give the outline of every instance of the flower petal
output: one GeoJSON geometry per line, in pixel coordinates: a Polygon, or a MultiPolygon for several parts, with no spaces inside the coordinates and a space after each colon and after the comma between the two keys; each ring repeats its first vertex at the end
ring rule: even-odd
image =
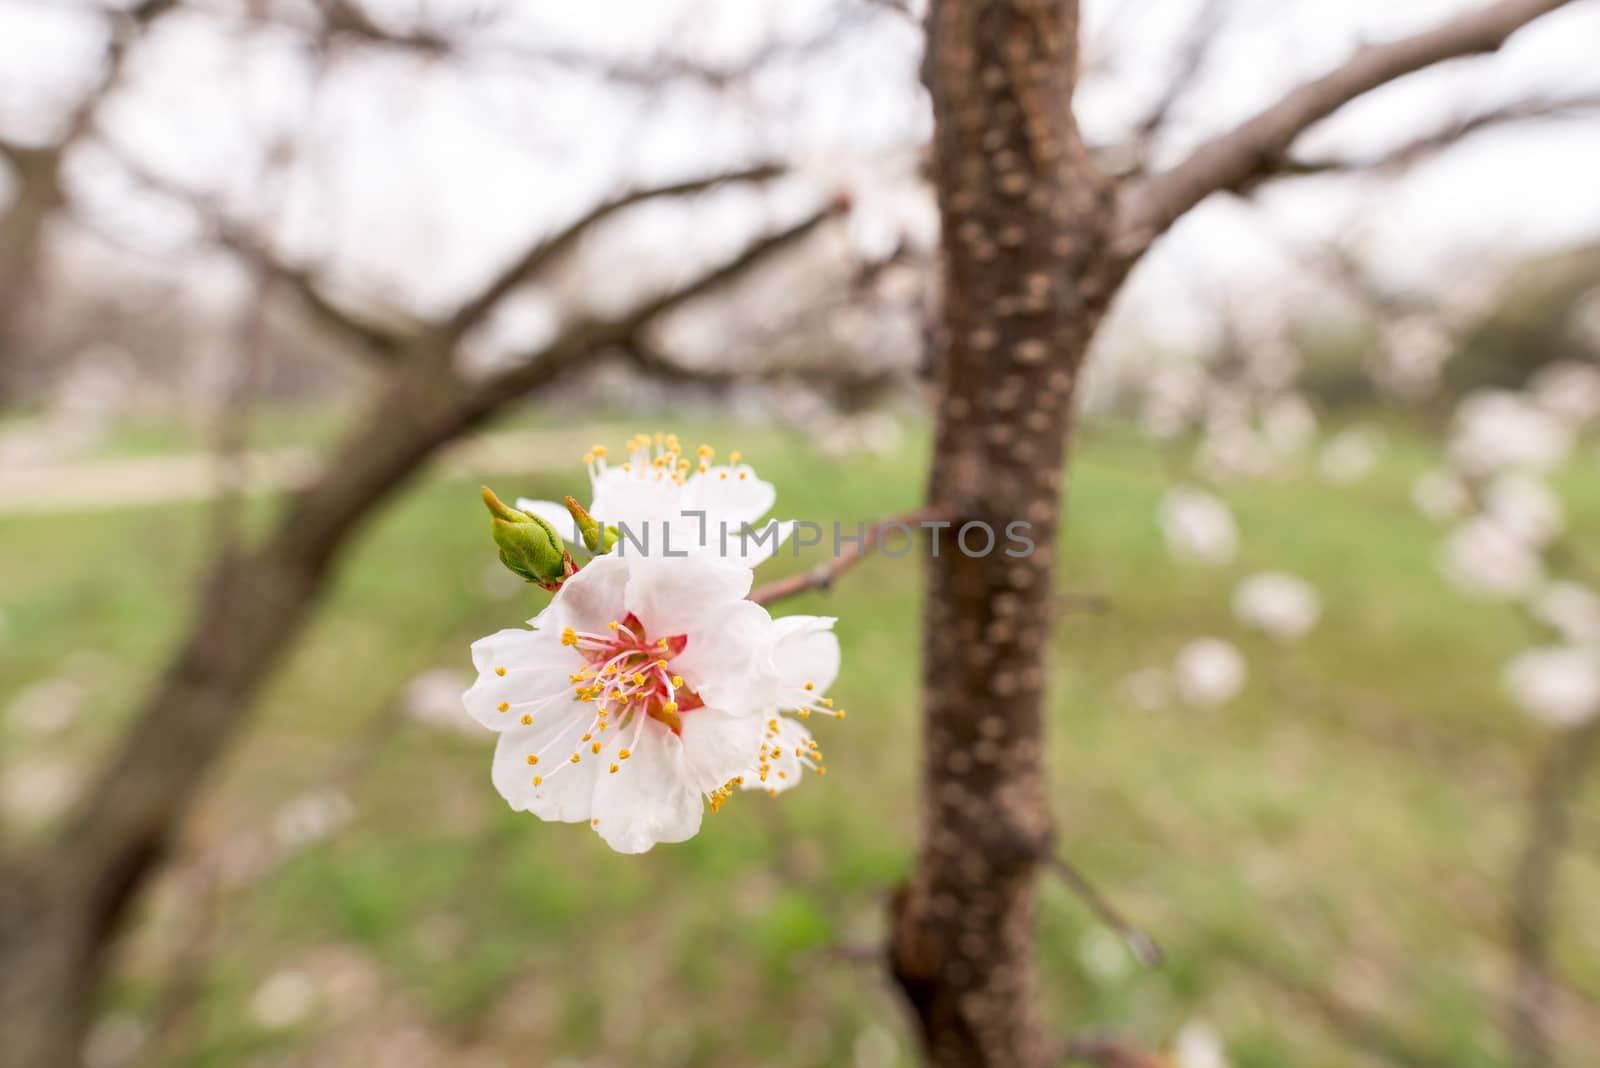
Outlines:
{"type": "Polygon", "coordinates": [[[629,579],[631,562],[609,553],[591,561],[578,570],[577,574],[566,580],[551,602],[549,611],[539,617],[542,621],[548,617],[550,628],[558,630],[567,626],[594,633],[603,632],[609,622],[620,620],[626,615],[625,592],[629,579]]]}
{"type": "Polygon", "coordinates": [[[768,747],[766,758],[749,767],[744,773],[743,789],[759,789],[771,792],[783,792],[799,784],[808,765],[802,762],[802,754],[809,754],[813,737],[806,727],[793,719],[779,717],[776,735],[769,730],[763,738],[768,747]],[[763,779],[760,769],[763,762],[768,767],[763,779]]]}
{"type": "Polygon", "coordinates": [[[775,707],[779,700],[779,677],[771,659],[772,621],[764,608],[744,599],[722,605],[714,612],[705,614],[685,632],[688,640],[683,651],[673,658],[673,665],[706,703],[732,711],[757,715],[775,707]]]}
{"type": "Polygon", "coordinates": [[[751,571],[705,556],[678,558],[641,558],[636,556],[625,558],[630,566],[625,598],[626,608],[641,620],[651,638],[668,637],[688,632],[707,616],[720,613],[730,606],[742,602],[753,581],[751,571]]]}
{"type": "Polygon", "coordinates": [[[574,703],[544,722],[503,732],[497,743],[492,769],[492,780],[496,788],[514,810],[529,811],[543,819],[566,822],[589,819],[597,759],[586,759],[575,765],[570,763],[570,756],[588,725],[587,707],[574,703]],[[529,765],[528,756],[546,751],[538,765],[529,765]],[[534,776],[542,779],[539,786],[532,785],[534,776]]]}
{"type": "Polygon", "coordinates": [[[717,465],[702,473],[696,473],[684,484],[683,507],[706,512],[708,526],[715,530],[719,524],[727,523],[730,533],[738,531],[746,523],[754,524],[771,510],[776,500],[776,491],[773,485],[756,477],[753,469],[748,465],[729,466],[717,465]]]}
{"type": "Polygon", "coordinates": [[[685,762],[685,773],[691,785],[701,793],[711,793],[750,768],[753,755],[758,751],[765,724],[759,716],[739,715],[710,706],[694,710],[683,717],[681,737],[685,762]]]}
{"type": "Polygon", "coordinates": [[[836,679],[840,669],[841,657],[839,641],[833,629],[836,620],[831,617],[796,615],[773,620],[774,646],[774,662],[785,691],[796,690],[802,695],[819,696],[827,691],[836,679]],[[804,690],[807,683],[812,685],[812,691],[804,690]]]}
{"type": "Polygon", "coordinates": [[[652,540],[660,540],[660,525],[677,518],[682,510],[682,487],[670,478],[660,477],[655,469],[624,471],[619,466],[609,468],[593,481],[594,495],[589,512],[604,524],[626,528],[641,542],[647,529],[652,540]]]}
{"type": "Polygon", "coordinates": [[[653,721],[647,723],[627,762],[618,762],[618,770],[614,773],[597,765],[593,804],[594,828],[603,840],[617,852],[635,854],[645,852],[658,843],[681,842],[695,835],[701,824],[704,806],[701,794],[689,781],[682,741],[664,726],[653,721]]]}

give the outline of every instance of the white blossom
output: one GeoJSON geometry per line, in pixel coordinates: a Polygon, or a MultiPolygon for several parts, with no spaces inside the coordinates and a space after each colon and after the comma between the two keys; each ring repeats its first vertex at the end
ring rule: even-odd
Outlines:
{"type": "Polygon", "coordinates": [[[1458,475],[1446,470],[1431,470],[1419,475],[1412,485],[1411,499],[1417,510],[1426,518],[1439,522],[1461,518],[1472,509],[1472,495],[1467,485],[1458,475]]]}
{"type": "Polygon", "coordinates": [[[1385,439],[1381,431],[1370,427],[1353,427],[1341,431],[1330,438],[1323,447],[1319,456],[1319,467],[1325,478],[1336,483],[1347,484],[1361,480],[1373,471],[1381,458],[1385,439]]]}
{"type": "Polygon", "coordinates": [[[1465,397],[1454,414],[1449,452],[1454,463],[1471,474],[1486,475],[1508,469],[1546,470],[1559,464],[1571,450],[1572,432],[1562,420],[1523,395],[1501,390],[1482,390],[1465,397]]]}
{"type": "Polygon", "coordinates": [[[268,1030],[286,1030],[303,1023],[317,1007],[318,993],[315,983],[304,972],[285,970],[272,973],[257,988],[250,999],[249,1008],[252,1020],[259,1026],[268,1030]]]}
{"type": "Polygon", "coordinates": [[[1593,650],[1567,646],[1558,646],[1529,650],[1519,655],[1507,665],[1503,677],[1505,688],[1514,700],[1526,713],[1549,726],[1570,727],[1585,723],[1600,712],[1600,658],[1593,650]]]}
{"type": "Polygon", "coordinates": [[[1574,360],[1566,360],[1547,365],[1535,373],[1528,385],[1528,391],[1537,403],[1572,426],[1580,427],[1600,420],[1600,367],[1574,360]]]}
{"type": "Polygon", "coordinates": [[[335,789],[319,789],[296,797],[282,804],[275,813],[273,823],[274,836],[281,846],[288,848],[304,846],[326,839],[347,825],[354,814],[354,808],[347,795],[335,789]]]}
{"type": "Polygon", "coordinates": [[[1158,507],[1158,515],[1169,552],[1179,562],[1221,566],[1232,562],[1238,551],[1238,531],[1232,514],[1221,500],[1204,490],[1193,486],[1176,486],[1164,493],[1158,507]]]}
{"type": "Polygon", "coordinates": [[[1180,650],[1173,666],[1178,693],[1186,703],[1203,707],[1216,707],[1230,702],[1242,692],[1248,672],[1243,657],[1231,643],[1219,638],[1202,638],[1189,643],[1180,650]]]}
{"type": "Polygon", "coordinates": [[[1314,627],[1321,614],[1321,603],[1316,589],[1304,580],[1284,572],[1262,572],[1247,577],[1236,588],[1232,602],[1233,614],[1245,625],[1264,632],[1282,641],[1291,641],[1304,636],[1314,627]]]}
{"type": "Polygon", "coordinates": [[[610,554],[597,557],[566,582],[529,628],[510,628],[473,643],[472,654],[479,679],[463,696],[467,709],[478,722],[500,733],[493,765],[492,782],[511,806],[550,821],[588,823],[618,852],[641,853],[659,842],[681,842],[699,831],[706,797],[719,806],[758,754],[771,712],[780,706],[788,673],[773,662],[777,635],[767,611],[746,599],[753,573],[706,554],[674,559],[610,554]]]}
{"type": "Polygon", "coordinates": [[[1535,548],[1545,548],[1563,532],[1565,519],[1564,510],[1559,499],[1544,482],[1523,472],[1506,472],[1496,477],[1485,492],[1484,501],[1487,513],[1503,528],[1526,544],[1535,548]]]}
{"type": "Polygon", "coordinates": [[[1576,582],[1558,581],[1550,584],[1542,590],[1530,606],[1530,612],[1535,618],[1558,631],[1568,644],[1600,647],[1600,594],[1576,582]]]}
{"type": "Polygon", "coordinates": [[[1459,526],[1449,535],[1443,550],[1442,566],[1445,576],[1461,591],[1481,596],[1504,599],[1519,599],[1532,593],[1543,581],[1544,569],[1539,555],[1526,543],[1491,517],[1480,515],[1459,526]]]}
{"type": "Polygon", "coordinates": [[[1137,709],[1147,712],[1159,711],[1170,703],[1172,687],[1171,679],[1165,669],[1157,667],[1146,667],[1130,673],[1122,679],[1119,687],[1125,699],[1137,709]]]}
{"type": "MultiPolygon", "coordinates": [[[[759,478],[737,451],[729,455],[727,464],[714,464],[715,449],[701,444],[692,460],[684,454],[675,434],[639,435],[629,441],[627,458],[619,464],[609,464],[605,446],[596,445],[584,458],[590,475],[593,498],[587,510],[596,520],[623,533],[617,551],[634,555],[676,556],[685,553],[713,555],[752,568],[769,558],[793,530],[793,523],[760,522],[777,500],[775,487],[759,478]]],[[[573,517],[562,503],[522,498],[515,507],[548,522],[563,537],[574,543],[581,543],[573,517]]]]}
{"type": "Polygon", "coordinates": [[[1173,1059],[1177,1068],[1228,1068],[1228,1063],[1221,1039],[1210,1025],[1202,1021],[1195,1020],[1184,1024],[1177,1036],[1174,1047],[1173,1059]]]}
{"type": "Polygon", "coordinates": [[[1316,414],[1304,397],[1297,393],[1289,393],[1276,398],[1266,407],[1261,420],[1263,434],[1269,445],[1281,453],[1296,453],[1306,448],[1316,436],[1318,425],[1316,414]]]}
{"type": "Polygon", "coordinates": [[[766,723],[760,749],[753,764],[747,766],[742,775],[744,789],[764,789],[774,796],[799,784],[806,768],[824,774],[821,751],[802,721],[815,713],[836,718],[844,715],[825,694],[839,673],[841,656],[833,618],[797,615],[773,620],[773,661],[778,673],[776,707],[766,723]]]}

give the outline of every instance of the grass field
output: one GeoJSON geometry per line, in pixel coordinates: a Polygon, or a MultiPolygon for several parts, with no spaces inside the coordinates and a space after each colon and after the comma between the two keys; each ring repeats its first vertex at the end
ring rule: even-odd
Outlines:
{"type": "MultiPolygon", "coordinates": [[[[879,971],[837,950],[881,943],[886,896],[911,865],[915,839],[918,562],[877,557],[850,573],[833,593],[796,598],[781,611],[837,614],[846,663],[836,693],[852,717],[819,728],[831,772],[780,799],[738,796],[690,843],[619,857],[585,829],[510,814],[488,783],[493,736],[421,725],[398,713],[406,683],[431,668],[466,670],[469,640],[532,615],[546,597],[497,573],[473,479],[427,478],[372,525],[184,837],[185,878],[166,879],[124,955],[100,1039],[108,1050],[141,1019],[151,1066],[492,1065],[640,1068],[911,1064],[909,1034],[879,971]],[[283,850],[284,803],[333,783],[351,799],[350,820],[327,838],[283,850]],[[200,991],[192,1002],[173,1001],[167,986],[175,967],[200,991]]],[[[1186,1024],[1212,1028],[1236,1068],[1409,1063],[1471,1068],[1501,1064],[1508,892],[1532,770],[1551,738],[1500,695],[1501,664],[1537,637],[1512,609],[1460,598],[1433,564],[1439,532],[1408,505],[1410,480],[1431,461],[1432,445],[1399,433],[1371,478],[1338,488],[1313,476],[1228,486],[1244,538],[1240,561],[1217,571],[1171,564],[1152,515],[1171,468],[1153,447],[1114,427],[1086,431],[1071,473],[1061,589],[1109,597],[1108,613],[1065,615],[1053,641],[1049,755],[1064,852],[1164,945],[1166,966],[1142,970],[1060,885],[1046,888],[1040,937],[1049,1002],[1064,1030],[1117,1032],[1166,1048],[1186,1024]],[[1210,633],[1235,641],[1251,664],[1245,695],[1223,709],[1139,711],[1124,697],[1120,680],[1210,633]],[[1308,639],[1288,650],[1243,630],[1227,611],[1238,578],[1266,567],[1299,573],[1320,587],[1325,617],[1308,639]]],[[[4,776],[90,769],[183,627],[204,542],[203,506],[0,519],[0,707],[42,680],[67,678],[83,689],[80,716],[60,730],[4,724],[4,776]]],[[[915,432],[893,456],[832,459],[773,429],[677,427],[683,437],[741,449],[779,489],[781,514],[849,524],[917,503],[927,442],[915,432]]],[[[1600,787],[1578,801],[1575,850],[1563,870],[1558,948],[1564,1065],[1600,1064],[1600,787]]],[[[1600,485],[1591,455],[1562,482],[1576,538],[1600,536],[1600,485]]],[[[583,493],[576,439],[571,478],[495,479],[501,495],[583,493]]],[[[173,442],[140,430],[129,449],[159,451],[173,442]]],[[[785,556],[763,568],[769,578],[805,565],[785,556]]]]}

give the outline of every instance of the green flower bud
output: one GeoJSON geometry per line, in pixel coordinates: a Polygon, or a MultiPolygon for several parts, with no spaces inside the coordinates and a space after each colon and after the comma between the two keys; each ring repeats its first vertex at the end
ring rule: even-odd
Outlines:
{"type": "Polygon", "coordinates": [[[482,489],[482,497],[492,516],[491,531],[503,564],[516,574],[547,589],[555,589],[576,570],[562,540],[550,524],[536,516],[511,508],[504,503],[485,485],[482,489]]]}
{"type": "Polygon", "coordinates": [[[600,529],[600,523],[575,500],[568,497],[566,501],[566,511],[573,513],[573,519],[578,525],[578,531],[584,541],[584,545],[590,553],[603,553],[616,543],[616,531],[610,528],[600,529]]]}

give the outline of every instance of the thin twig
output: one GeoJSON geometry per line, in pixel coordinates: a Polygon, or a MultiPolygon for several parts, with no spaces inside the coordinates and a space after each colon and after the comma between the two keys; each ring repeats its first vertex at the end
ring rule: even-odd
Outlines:
{"type": "Polygon", "coordinates": [[[957,518],[958,512],[954,505],[937,503],[880,521],[865,528],[862,537],[847,550],[801,574],[767,584],[752,592],[749,599],[757,604],[766,605],[812,590],[826,590],[841,575],[874,549],[889,529],[907,529],[927,523],[950,522],[957,518]]]}
{"type": "Polygon", "coordinates": [[[1164,962],[1164,953],[1154,939],[1127,919],[1075,866],[1058,853],[1053,853],[1046,858],[1047,866],[1058,875],[1071,891],[1087,905],[1097,918],[1120,937],[1138,961],[1147,967],[1158,967],[1164,962]]]}

